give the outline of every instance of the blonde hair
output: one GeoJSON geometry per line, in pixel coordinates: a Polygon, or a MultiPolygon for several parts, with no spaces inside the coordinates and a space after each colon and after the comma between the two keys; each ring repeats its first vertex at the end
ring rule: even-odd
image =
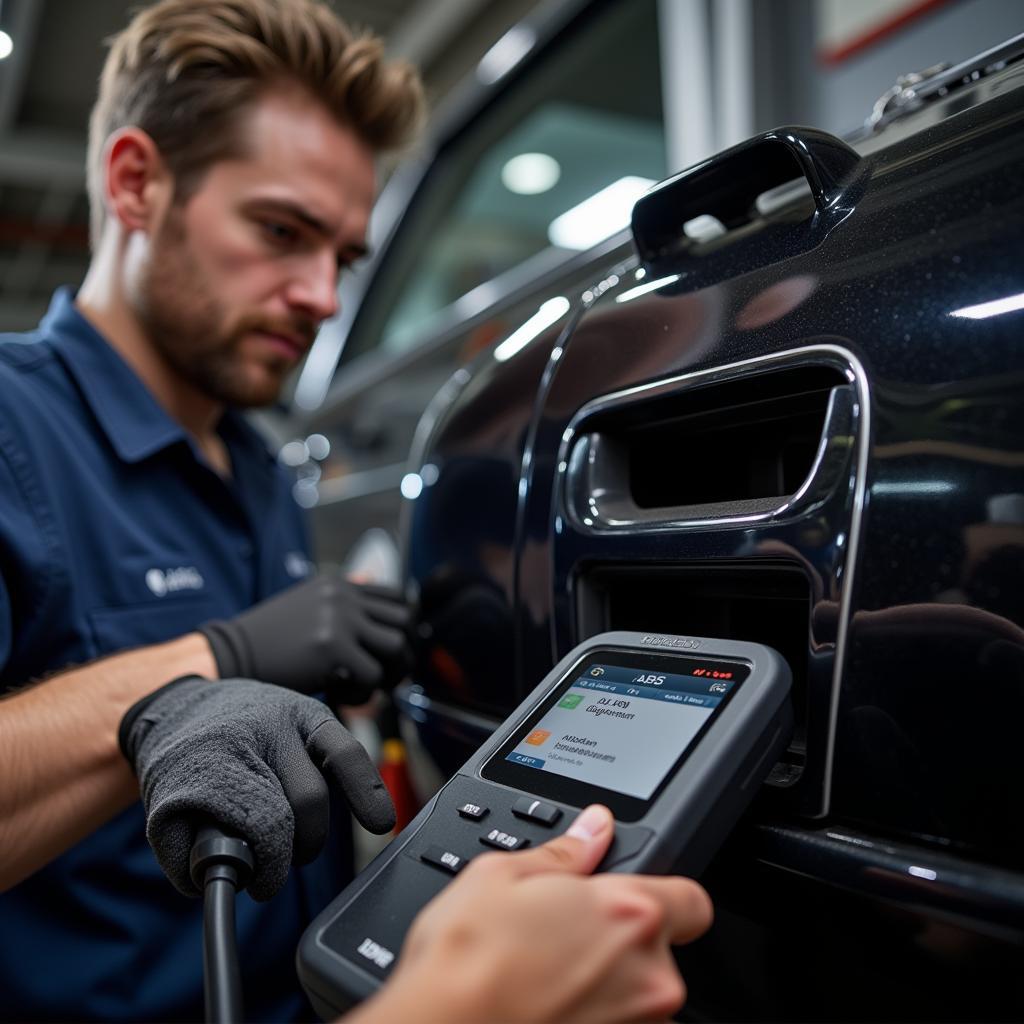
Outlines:
{"type": "Polygon", "coordinates": [[[103,148],[111,133],[130,125],[144,130],[154,141],[175,179],[176,199],[188,198],[212,163],[238,154],[244,146],[237,129],[247,108],[270,89],[288,84],[304,88],[376,152],[395,149],[411,141],[421,122],[424,106],[422,86],[416,70],[404,62],[385,62],[380,38],[356,34],[319,0],[163,0],[139,12],[122,32],[114,37],[100,79],[98,96],[90,118],[87,174],[93,247],[97,244],[104,223],[103,148]]]}

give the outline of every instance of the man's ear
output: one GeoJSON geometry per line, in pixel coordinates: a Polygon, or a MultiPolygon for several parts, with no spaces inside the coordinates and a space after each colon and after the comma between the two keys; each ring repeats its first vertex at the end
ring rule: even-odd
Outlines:
{"type": "Polygon", "coordinates": [[[127,126],[117,131],[108,139],[105,149],[104,171],[105,175],[105,198],[109,217],[118,222],[128,231],[146,231],[157,222],[172,198],[173,183],[168,169],[151,137],[139,128],[127,126]]]}

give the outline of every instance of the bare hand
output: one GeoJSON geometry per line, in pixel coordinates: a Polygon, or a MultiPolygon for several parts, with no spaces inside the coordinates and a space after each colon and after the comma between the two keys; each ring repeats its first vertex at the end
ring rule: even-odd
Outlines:
{"type": "Polygon", "coordinates": [[[612,840],[613,818],[605,808],[595,805],[582,813],[566,834],[530,851],[478,855],[451,886],[420,912],[406,940],[398,968],[386,988],[353,1015],[352,1024],[404,1019],[420,1021],[585,1022],[647,1021],[668,1019],[685,1001],[685,987],[671,954],[670,945],[693,941],[707,930],[712,920],[711,901],[701,886],[685,878],[606,874],[591,875],[612,840]]]}

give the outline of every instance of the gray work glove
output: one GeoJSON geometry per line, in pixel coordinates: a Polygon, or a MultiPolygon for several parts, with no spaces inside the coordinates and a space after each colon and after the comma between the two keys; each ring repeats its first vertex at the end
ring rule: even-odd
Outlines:
{"type": "Polygon", "coordinates": [[[189,676],[168,684],[130,707],[119,728],[120,748],[137,773],[147,818],[146,835],[164,872],[183,895],[199,895],[189,875],[190,848],[200,826],[213,822],[249,841],[256,863],[249,890],[255,900],[269,900],[283,885],[291,863],[305,864],[317,857],[326,840],[329,823],[328,781],[340,788],[356,818],[370,831],[382,835],[395,827],[392,800],[368,755],[323,702],[266,683],[243,679],[213,681],[189,676]]]}
{"type": "Polygon", "coordinates": [[[208,638],[221,677],[244,677],[262,680],[307,694],[326,691],[332,701],[354,705],[366,701],[376,688],[391,688],[403,678],[412,664],[409,641],[412,611],[397,589],[351,583],[335,573],[325,573],[285,590],[232,619],[207,622],[198,630],[208,638]]]}

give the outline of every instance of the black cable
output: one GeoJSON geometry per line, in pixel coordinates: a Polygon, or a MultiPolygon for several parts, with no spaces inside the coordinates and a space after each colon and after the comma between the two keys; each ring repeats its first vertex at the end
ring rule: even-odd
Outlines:
{"type": "Polygon", "coordinates": [[[228,835],[215,826],[200,829],[193,844],[190,859],[190,871],[194,882],[202,886],[204,893],[204,983],[206,1020],[212,1024],[239,1024],[244,1018],[244,1013],[235,924],[235,898],[251,877],[253,862],[251,850],[245,840],[228,835]]]}
{"type": "Polygon", "coordinates": [[[210,1024],[237,1024],[244,1015],[235,925],[236,874],[228,865],[214,865],[207,870],[204,888],[204,934],[203,938],[205,993],[205,1017],[210,1024]]]}

